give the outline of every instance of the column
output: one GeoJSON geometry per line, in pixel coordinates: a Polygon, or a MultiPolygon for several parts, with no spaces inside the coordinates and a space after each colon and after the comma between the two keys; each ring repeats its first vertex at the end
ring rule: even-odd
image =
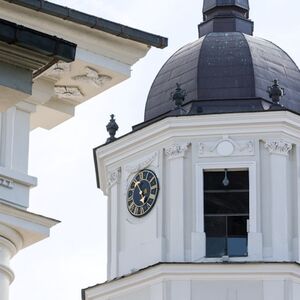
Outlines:
{"type": "Polygon", "coordinates": [[[292,148],[292,144],[286,141],[280,139],[278,140],[267,140],[264,147],[270,152],[270,175],[272,207],[272,239],[273,259],[281,261],[287,261],[290,259],[289,250],[288,219],[289,218],[288,211],[288,204],[289,198],[287,179],[288,181],[288,163],[289,153],[292,148]]]}
{"type": "Polygon", "coordinates": [[[10,267],[10,260],[20,249],[22,245],[22,238],[15,231],[4,225],[0,225],[0,300],[9,300],[9,288],[14,279],[14,274],[10,267]]]}
{"type": "Polygon", "coordinates": [[[119,181],[121,174],[121,169],[119,168],[111,172],[108,172],[107,188],[108,196],[109,194],[108,201],[108,260],[108,280],[114,279],[114,278],[118,277],[119,251],[119,245],[118,240],[119,236],[118,221],[118,212],[120,208],[118,207],[119,191],[118,186],[119,188],[119,181]]]}
{"type": "Polygon", "coordinates": [[[165,149],[165,154],[168,160],[166,175],[167,188],[166,193],[167,203],[166,205],[169,216],[168,220],[169,234],[168,260],[178,262],[185,261],[184,221],[184,215],[185,209],[184,204],[185,200],[184,185],[184,180],[185,176],[184,171],[184,161],[186,152],[190,144],[186,143],[182,144],[173,144],[165,149]]]}

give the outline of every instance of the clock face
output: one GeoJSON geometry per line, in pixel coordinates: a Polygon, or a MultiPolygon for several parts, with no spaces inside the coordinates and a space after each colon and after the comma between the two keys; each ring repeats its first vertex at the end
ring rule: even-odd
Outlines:
{"type": "Polygon", "coordinates": [[[159,190],[159,186],[158,179],[156,175],[152,170],[144,169],[135,175],[130,184],[127,195],[127,206],[128,210],[133,216],[137,217],[141,217],[149,213],[155,204],[158,194],[159,190]]]}

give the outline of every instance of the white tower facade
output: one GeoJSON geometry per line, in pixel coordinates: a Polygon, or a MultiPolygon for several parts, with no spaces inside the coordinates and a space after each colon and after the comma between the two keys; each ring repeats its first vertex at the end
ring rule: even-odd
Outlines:
{"type": "Polygon", "coordinates": [[[144,123],[133,127],[133,131],[117,140],[94,149],[95,159],[99,186],[108,198],[108,282],[83,290],[83,300],[158,300],[194,300],[199,299],[224,300],[295,300],[300,298],[299,261],[300,249],[299,146],[300,120],[299,116],[300,74],[296,65],[280,48],[269,42],[252,36],[253,24],[249,19],[249,1],[204,1],[204,22],[199,25],[199,40],[184,47],[174,54],[162,68],[154,81],[147,100],[144,123]],[[284,93],[281,85],[287,88],[284,93]]]}
{"type": "Polygon", "coordinates": [[[29,132],[38,127],[50,129],[72,117],[76,106],[86,101],[130,77],[130,67],[146,54],[151,46],[163,48],[168,43],[165,38],[131,28],[48,2],[34,1],[0,1],[0,169],[0,300],[9,300],[9,287],[14,278],[14,274],[10,267],[10,260],[18,251],[35,243],[49,236],[50,228],[60,221],[55,220],[29,212],[29,190],[37,185],[37,179],[28,174],[29,132]]]}

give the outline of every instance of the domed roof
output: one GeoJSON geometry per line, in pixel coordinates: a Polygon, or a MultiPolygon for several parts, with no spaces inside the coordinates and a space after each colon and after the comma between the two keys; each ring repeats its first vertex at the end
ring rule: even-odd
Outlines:
{"type": "MultiPolygon", "coordinates": [[[[279,81],[280,86],[285,89],[285,94],[279,103],[285,108],[300,113],[300,73],[298,68],[291,58],[281,48],[266,40],[252,36],[253,30],[253,23],[249,18],[249,7],[248,0],[204,0],[203,7],[203,14],[204,20],[199,26],[199,34],[200,38],[196,41],[185,46],[175,53],[165,64],[159,72],[153,83],[148,96],[145,111],[145,122],[168,115],[193,114],[202,114],[261,111],[265,108],[265,101],[272,102],[267,91],[275,79],[279,81]],[[176,84],[180,84],[182,90],[186,91],[183,109],[174,109],[175,105],[171,100],[171,94],[175,92],[176,84]]],[[[276,107],[271,109],[280,109],[280,105],[276,107]]]]}
{"type": "Polygon", "coordinates": [[[300,73],[298,68],[291,58],[281,49],[269,41],[238,32],[212,32],[192,43],[185,46],[175,53],[166,63],[159,72],[153,83],[148,96],[145,112],[145,122],[174,110],[174,104],[170,99],[170,94],[176,89],[176,83],[181,84],[181,88],[187,91],[185,99],[186,104],[197,101],[201,108],[198,113],[207,113],[234,112],[261,110],[262,108],[260,99],[270,100],[267,90],[274,79],[278,79],[280,84],[286,91],[281,103],[285,108],[300,112],[300,73]]]}

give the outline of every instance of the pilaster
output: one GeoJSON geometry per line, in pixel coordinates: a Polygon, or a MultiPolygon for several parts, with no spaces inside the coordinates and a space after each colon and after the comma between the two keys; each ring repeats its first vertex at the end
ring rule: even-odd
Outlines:
{"type": "Polygon", "coordinates": [[[171,208],[169,211],[170,216],[169,221],[169,252],[168,261],[184,261],[185,259],[184,225],[184,210],[185,212],[184,203],[185,198],[184,187],[184,161],[186,153],[190,144],[188,143],[184,143],[182,144],[174,144],[170,146],[165,149],[165,154],[168,160],[168,171],[166,181],[167,185],[167,189],[166,194],[168,204],[171,208]]]}
{"type": "Polygon", "coordinates": [[[265,148],[270,152],[270,170],[271,190],[272,228],[272,237],[273,259],[284,261],[288,261],[290,258],[289,247],[288,224],[288,204],[289,198],[287,179],[288,181],[288,165],[289,153],[292,149],[292,145],[290,142],[280,139],[276,140],[267,140],[265,143],[265,148]]]}
{"type": "Polygon", "coordinates": [[[109,197],[108,202],[108,213],[109,211],[108,218],[109,218],[108,223],[109,224],[108,233],[109,238],[108,245],[108,259],[109,263],[108,268],[108,273],[107,275],[109,280],[116,278],[118,275],[118,266],[119,262],[118,255],[118,243],[119,233],[118,226],[119,226],[118,222],[119,208],[118,204],[119,194],[119,182],[121,175],[121,168],[108,172],[107,185],[108,193],[109,197]]]}

